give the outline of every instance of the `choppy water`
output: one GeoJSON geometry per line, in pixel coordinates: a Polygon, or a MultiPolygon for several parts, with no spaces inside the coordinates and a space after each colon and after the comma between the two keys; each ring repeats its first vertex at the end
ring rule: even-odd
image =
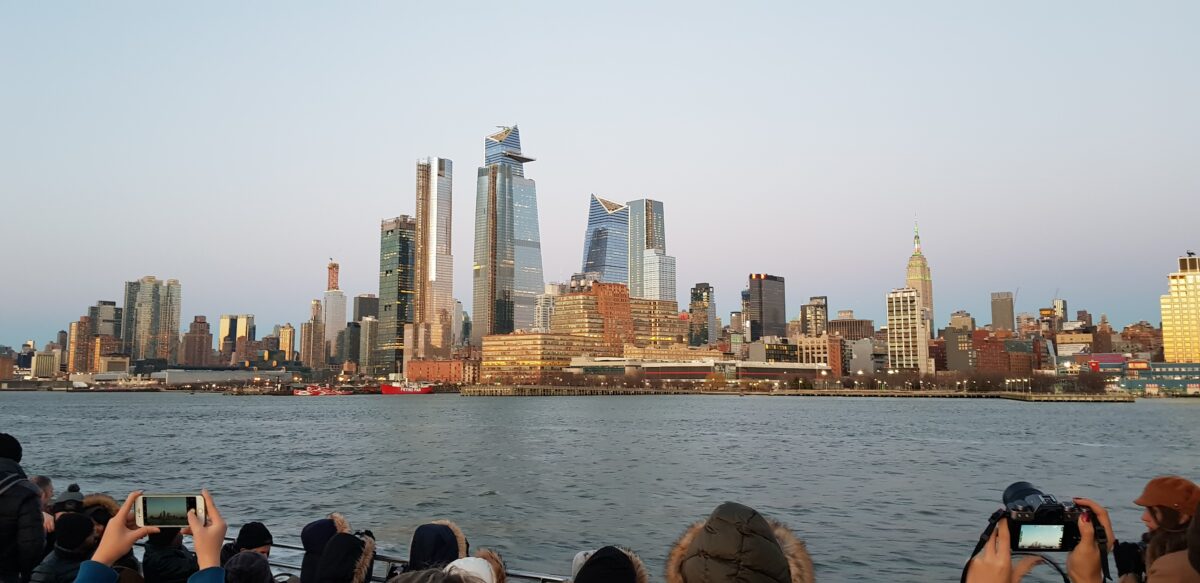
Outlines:
{"type": "Polygon", "coordinates": [[[1005,485],[1024,478],[1059,496],[1086,495],[1108,505],[1124,539],[1140,533],[1139,510],[1131,503],[1149,477],[1168,472],[1199,478],[1200,400],[1143,401],[1133,405],[1039,404],[983,400],[690,397],[464,398],[450,395],[311,399],[172,394],[95,394],[7,393],[0,395],[0,430],[18,435],[25,445],[25,469],[53,477],[59,491],[74,480],[86,491],[188,491],[208,486],[231,524],[261,519],[280,541],[296,541],[302,525],[333,510],[344,512],[356,528],[372,528],[384,548],[403,554],[414,527],[430,519],[449,518],[461,524],[473,546],[498,548],[512,567],[567,574],[575,551],[619,543],[637,550],[658,580],[667,550],[684,527],[726,500],[740,501],[791,525],[808,543],[822,581],[953,581],[1005,485]]]}

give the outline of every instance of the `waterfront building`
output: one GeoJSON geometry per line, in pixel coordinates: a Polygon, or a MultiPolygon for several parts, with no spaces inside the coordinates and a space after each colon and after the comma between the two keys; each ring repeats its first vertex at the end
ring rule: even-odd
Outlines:
{"type": "Polygon", "coordinates": [[[597,356],[621,356],[624,345],[635,343],[635,326],[631,309],[631,299],[624,284],[595,282],[588,286],[555,298],[550,329],[551,333],[585,337],[596,339],[597,356]]]}
{"type": "Polygon", "coordinates": [[[655,362],[681,362],[714,361],[722,360],[726,357],[721,351],[702,347],[697,348],[679,344],[660,346],[651,345],[645,346],[638,346],[628,343],[624,348],[624,359],[628,361],[655,362]]]}
{"type": "Polygon", "coordinates": [[[889,369],[914,371],[924,374],[932,372],[929,355],[929,345],[930,333],[927,328],[930,322],[919,290],[907,287],[894,290],[887,295],[887,337],[889,369]]]}
{"type": "Polygon", "coordinates": [[[302,364],[314,370],[325,369],[328,364],[328,358],[325,325],[322,312],[322,300],[314,299],[311,303],[310,319],[301,325],[300,354],[300,360],[302,364]]]}
{"type": "Polygon", "coordinates": [[[659,250],[646,250],[643,257],[642,267],[644,280],[643,295],[634,297],[643,297],[649,299],[677,301],[676,264],[675,257],[666,254],[659,250]]]}
{"type": "MultiPolygon", "coordinates": [[[[52,352],[44,351],[38,351],[33,355],[30,370],[30,375],[37,379],[52,379],[58,376],[59,372],[59,355],[52,352]]],[[[68,371],[71,372],[88,372],[85,370],[81,371],[68,371]]]]}
{"type": "Polygon", "coordinates": [[[176,363],[180,328],[181,283],[174,279],[162,281],[153,276],[147,276],[136,281],[126,282],[121,330],[124,352],[130,354],[132,360],[160,359],[172,363],[176,363]]]}
{"type": "Polygon", "coordinates": [[[588,355],[596,355],[607,350],[600,337],[551,333],[517,333],[501,335],[489,335],[482,338],[481,383],[540,384],[553,383],[571,363],[572,358],[588,355]]]}
{"type": "Polygon", "coordinates": [[[254,341],[256,337],[256,330],[253,314],[239,314],[237,315],[221,315],[219,320],[217,341],[222,365],[227,365],[233,360],[239,338],[245,338],[249,341],[254,341]]]}
{"type": "Polygon", "coordinates": [[[826,296],[814,296],[810,298],[809,303],[801,306],[801,311],[799,317],[801,334],[811,336],[820,336],[826,332],[828,317],[828,300],[826,296]]]}
{"type": "Polygon", "coordinates": [[[371,316],[364,316],[359,322],[360,327],[359,336],[359,362],[358,370],[364,374],[372,376],[376,375],[376,366],[375,359],[379,353],[377,349],[379,334],[379,320],[371,316]]]}
{"type": "Polygon", "coordinates": [[[640,346],[668,347],[686,342],[687,322],[680,318],[677,301],[646,298],[630,298],[629,303],[634,335],[633,344],[640,346]]]}
{"type": "Polygon", "coordinates": [[[628,284],[629,254],[629,207],[623,204],[607,200],[592,194],[590,198],[588,220],[585,233],[582,272],[597,272],[601,282],[628,284]]]}
{"type": "Polygon", "coordinates": [[[973,331],[951,327],[945,331],[944,335],[947,365],[947,370],[959,372],[973,372],[977,365],[973,341],[973,331]]]}
{"type": "Polygon", "coordinates": [[[539,295],[535,307],[535,314],[534,321],[531,331],[536,332],[550,332],[554,310],[554,302],[557,297],[568,293],[568,284],[562,283],[546,283],[544,289],[544,293],[539,295]]]}
{"type": "Polygon", "coordinates": [[[414,268],[415,256],[416,220],[407,215],[381,221],[381,240],[379,286],[379,313],[375,351],[370,361],[373,367],[368,373],[378,377],[402,372],[404,357],[404,325],[412,323],[415,286],[414,268]]]}
{"type": "Polygon", "coordinates": [[[503,334],[532,327],[536,297],[543,292],[542,264],[535,181],[524,177],[523,165],[535,159],[522,154],[518,127],[506,127],[485,138],[485,166],[478,169],[473,274],[473,311],[472,342],[478,345],[482,337],[493,334],[503,334]]]}
{"type": "Polygon", "coordinates": [[[1168,293],[1161,296],[1160,302],[1162,323],[1162,343],[1165,361],[1169,363],[1200,363],[1200,258],[1189,252],[1187,255],[1178,259],[1179,270],[1168,275],[1168,293]]]}
{"type": "Polygon", "coordinates": [[[1015,323],[1014,297],[1012,292],[991,292],[991,326],[993,330],[1016,330],[1015,323]]]}
{"type": "Polygon", "coordinates": [[[480,360],[460,359],[415,359],[409,361],[408,366],[405,371],[407,379],[414,382],[424,382],[467,385],[479,382],[480,360]]]}
{"type": "Polygon", "coordinates": [[[749,279],[748,301],[744,317],[749,323],[749,338],[752,342],[764,336],[786,336],[786,328],[785,277],[766,274],[750,274],[749,279]]]}
{"type": "Polygon", "coordinates": [[[366,293],[357,295],[353,298],[352,309],[352,319],[356,322],[360,321],[365,317],[369,316],[378,318],[379,310],[379,299],[375,294],[366,293]]]}
{"type": "Polygon", "coordinates": [[[183,335],[182,347],[180,358],[180,365],[201,367],[208,366],[211,362],[211,357],[213,349],[213,337],[208,323],[205,316],[196,315],[189,327],[188,332],[183,335]]]}
{"type": "Polygon", "coordinates": [[[279,348],[284,354],[284,360],[289,362],[296,360],[295,347],[295,338],[296,332],[294,327],[289,323],[279,327],[277,335],[279,339],[279,348]]]}
{"type": "Polygon", "coordinates": [[[331,260],[327,266],[327,288],[324,294],[324,318],[326,350],[327,354],[332,354],[335,346],[338,333],[344,329],[347,322],[347,313],[346,298],[339,285],[339,278],[340,268],[339,264],[331,260]]]}
{"type": "Polygon", "coordinates": [[[130,369],[130,361],[128,355],[118,354],[104,356],[99,358],[95,366],[95,373],[99,374],[128,373],[130,369]]]}
{"type": "Polygon", "coordinates": [[[101,372],[100,365],[102,358],[116,356],[122,356],[122,343],[120,338],[110,335],[100,335],[92,337],[92,353],[89,360],[89,371],[94,372],[101,372]]]}
{"type": "Polygon", "coordinates": [[[688,345],[695,347],[699,347],[715,345],[719,341],[720,329],[718,322],[714,288],[708,283],[697,283],[690,292],[688,345]]]}
{"type": "Polygon", "coordinates": [[[1123,351],[1130,352],[1142,352],[1155,353],[1163,348],[1163,330],[1144,320],[1126,326],[1119,334],[1120,341],[1125,347],[1123,351]]]}
{"type": "Polygon", "coordinates": [[[13,357],[9,355],[0,355],[0,381],[12,380],[15,376],[14,366],[15,368],[15,361],[13,357]]]}
{"type": "MultiPolygon", "coordinates": [[[[664,206],[662,202],[649,199],[640,199],[628,203],[628,284],[630,297],[649,297],[646,287],[647,273],[645,263],[648,251],[660,251],[665,257],[666,251],[664,206]]],[[[659,261],[655,268],[661,269],[663,261],[659,261]]],[[[674,265],[672,257],[671,262],[672,273],[674,265]]],[[[659,299],[676,299],[672,297],[659,299]]]]}
{"type": "Polygon", "coordinates": [[[950,328],[968,331],[972,331],[976,328],[976,324],[975,320],[970,313],[964,310],[959,310],[952,313],[948,326],[950,328]]]}
{"type": "Polygon", "coordinates": [[[866,338],[871,338],[876,334],[872,319],[855,319],[853,310],[843,310],[838,312],[838,318],[826,322],[826,330],[828,334],[840,336],[846,341],[851,342],[866,338]]]}
{"type": "Polygon", "coordinates": [[[431,157],[417,161],[416,184],[416,226],[414,246],[414,260],[413,335],[415,344],[412,357],[425,358],[444,358],[450,355],[453,344],[453,259],[451,239],[452,213],[452,161],[442,158],[431,157]]]}
{"type": "Polygon", "coordinates": [[[908,261],[906,279],[906,287],[916,290],[920,296],[920,305],[923,309],[923,314],[928,320],[924,328],[931,337],[934,330],[934,315],[933,286],[931,273],[927,259],[923,253],[918,228],[914,224],[913,252],[908,261]]]}
{"type": "Polygon", "coordinates": [[[67,373],[88,373],[92,368],[93,342],[92,329],[90,317],[82,316],[79,320],[69,325],[69,344],[70,348],[67,358],[67,373]]]}
{"type": "Polygon", "coordinates": [[[886,342],[872,337],[865,337],[857,340],[847,342],[851,357],[848,370],[850,374],[873,374],[886,369],[888,353],[886,342]]]}
{"type": "Polygon", "coordinates": [[[122,338],[122,328],[123,312],[122,308],[117,306],[115,301],[98,301],[95,306],[89,307],[88,312],[91,328],[90,333],[94,336],[112,336],[122,338]]]}

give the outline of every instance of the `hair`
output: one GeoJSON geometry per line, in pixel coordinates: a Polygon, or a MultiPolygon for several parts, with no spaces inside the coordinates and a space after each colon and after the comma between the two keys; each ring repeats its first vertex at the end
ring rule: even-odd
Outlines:
{"type": "Polygon", "coordinates": [[[52,487],[52,481],[50,477],[39,475],[34,475],[29,478],[29,481],[33,483],[39,487],[43,492],[52,487]]]}
{"type": "Polygon", "coordinates": [[[389,580],[388,583],[482,583],[481,580],[473,576],[460,573],[449,574],[440,569],[433,568],[401,574],[389,580]]]}
{"type": "Polygon", "coordinates": [[[1188,521],[1183,513],[1167,507],[1159,506],[1151,506],[1146,509],[1154,518],[1157,528],[1148,533],[1145,561],[1147,568],[1157,559],[1163,555],[1187,549],[1187,529],[1188,521]]]}

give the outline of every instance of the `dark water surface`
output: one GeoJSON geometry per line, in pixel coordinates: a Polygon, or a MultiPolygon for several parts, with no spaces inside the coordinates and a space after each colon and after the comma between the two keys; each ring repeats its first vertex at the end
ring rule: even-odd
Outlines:
{"type": "Polygon", "coordinates": [[[1168,472],[1199,478],[1200,400],[1151,400],[1130,404],[1037,404],[987,400],[689,397],[469,398],[450,395],[318,398],[229,397],[221,395],[8,393],[0,395],[0,430],[17,435],[25,445],[25,469],[51,476],[60,492],[73,480],[86,492],[187,491],[208,486],[231,524],[265,521],[279,542],[296,542],[302,525],[333,510],[344,512],[356,528],[372,528],[383,548],[403,554],[414,527],[430,519],[449,518],[461,524],[473,547],[496,547],[512,567],[567,575],[575,551],[620,543],[639,551],[657,581],[669,546],[685,527],[728,499],[745,503],[792,526],[808,542],[821,581],[953,581],[1005,485],[1024,478],[1061,497],[1086,494],[1111,507],[1119,536],[1128,540],[1142,531],[1133,501],[1148,478],[1168,472]]]}

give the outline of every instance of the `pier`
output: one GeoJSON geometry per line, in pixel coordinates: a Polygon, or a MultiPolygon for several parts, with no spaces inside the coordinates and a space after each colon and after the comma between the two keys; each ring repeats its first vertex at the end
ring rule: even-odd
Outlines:
{"type": "Polygon", "coordinates": [[[779,390],[767,392],[743,392],[727,390],[700,390],[688,388],[651,388],[599,387],[474,385],[462,388],[460,395],[471,397],[538,397],[561,396],[639,396],[684,395],[777,397],[847,397],[870,398],[947,398],[970,399],[1001,399],[1030,402],[1127,403],[1136,402],[1132,394],[1066,394],[1011,392],[913,391],[831,390],[779,390]]]}

